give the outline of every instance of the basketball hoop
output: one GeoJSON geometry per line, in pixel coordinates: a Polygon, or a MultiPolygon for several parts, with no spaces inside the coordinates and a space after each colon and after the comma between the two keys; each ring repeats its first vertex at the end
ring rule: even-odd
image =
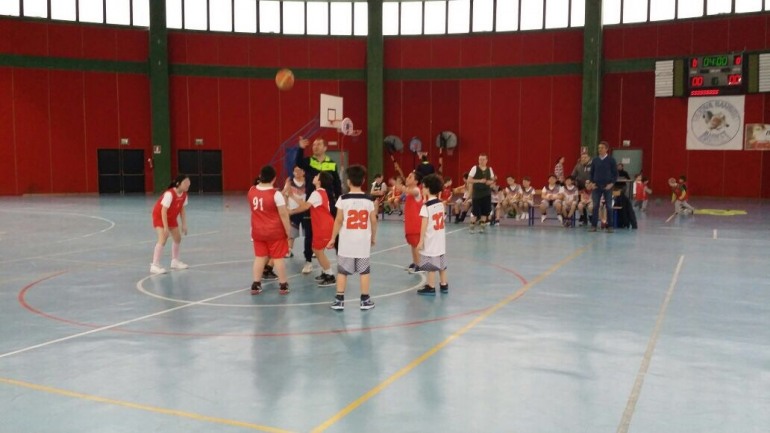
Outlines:
{"type": "Polygon", "coordinates": [[[336,128],[337,128],[338,132],[345,136],[357,136],[361,134],[362,130],[358,129],[354,129],[353,121],[349,118],[345,118],[341,120],[334,120],[333,123],[336,128]]]}

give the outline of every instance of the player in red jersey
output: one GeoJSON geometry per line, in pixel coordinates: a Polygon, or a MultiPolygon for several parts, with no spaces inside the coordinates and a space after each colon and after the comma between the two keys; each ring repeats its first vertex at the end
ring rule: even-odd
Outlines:
{"type": "Polygon", "coordinates": [[[284,195],[274,187],[276,172],[272,166],[267,165],[262,168],[259,176],[255,181],[255,185],[250,188],[247,196],[251,209],[251,236],[255,258],[253,265],[253,281],[251,289],[251,295],[259,295],[262,291],[261,280],[265,266],[269,260],[273,260],[273,266],[277,273],[280,287],[278,292],[282,295],[289,294],[289,288],[285,268],[284,258],[288,251],[288,239],[290,231],[290,225],[284,195]]]}
{"type": "Polygon", "coordinates": [[[405,185],[404,220],[405,238],[411,249],[412,259],[412,263],[405,269],[411,273],[420,272],[418,265],[420,258],[420,254],[417,248],[420,238],[422,220],[420,216],[420,210],[423,204],[423,198],[420,186],[422,175],[414,170],[406,177],[405,185]]]}
{"type": "Polygon", "coordinates": [[[313,236],[312,243],[312,250],[317,258],[322,271],[315,279],[321,287],[336,285],[336,279],[332,272],[331,265],[325,251],[327,245],[331,239],[334,222],[334,218],[331,213],[330,201],[335,199],[333,186],[334,179],[332,175],[327,172],[321,172],[314,177],[313,182],[315,189],[305,202],[301,196],[295,195],[294,198],[299,206],[291,212],[294,213],[304,212],[309,209],[313,236]]]}
{"type": "Polygon", "coordinates": [[[187,194],[190,184],[190,179],[185,175],[178,175],[170,184],[168,188],[155,203],[152,212],[153,225],[157,234],[157,241],[154,249],[153,258],[150,268],[151,274],[163,274],[167,270],[160,265],[160,256],[169,236],[173,238],[171,269],[187,269],[188,265],[179,260],[179,252],[182,234],[187,235],[187,227],[185,209],[187,202],[187,194]],[[181,217],[181,234],[179,223],[177,217],[181,217]]]}

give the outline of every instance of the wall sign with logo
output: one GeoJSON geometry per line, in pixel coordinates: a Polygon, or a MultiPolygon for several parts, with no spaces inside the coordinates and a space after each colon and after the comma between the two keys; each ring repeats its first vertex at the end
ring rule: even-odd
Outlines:
{"type": "Polygon", "coordinates": [[[770,125],[766,124],[746,124],[745,131],[745,150],[770,150],[770,125]]]}
{"type": "Polygon", "coordinates": [[[744,145],[743,138],[744,126],[744,114],[745,96],[720,96],[708,98],[688,98],[687,138],[686,147],[689,150],[742,150],[744,145]]]}

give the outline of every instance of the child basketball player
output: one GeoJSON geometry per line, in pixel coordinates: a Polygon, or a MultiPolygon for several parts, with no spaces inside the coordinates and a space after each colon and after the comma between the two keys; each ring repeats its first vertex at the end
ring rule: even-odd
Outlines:
{"type": "Polygon", "coordinates": [[[368,310],[374,308],[374,303],[369,294],[370,276],[370,256],[371,246],[375,244],[377,225],[377,217],[371,197],[364,193],[361,189],[365,182],[366,170],[362,165],[352,165],[346,170],[349,193],[341,195],[336,204],[338,210],[331,239],[326,247],[333,248],[335,237],[339,235],[337,290],[336,296],[331,305],[333,310],[344,310],[344,297],[348,275],[360,274],[360,310],[368,310]]]}
{"type": "Polygon", "coordinates": [[[157,239],[150,268],[151,274],[163,274],[167,270],[160,265],[160,256],[169,236],[173,238],[172,249],[172,259],[170,265],[171,269],[187,269],[188,265],[179,260],[179,252],[182,234],[187,235],[187,227],[185,209],[188,202],[187,194],[190,184],[190,179],[185,175],[178,175],[170,184],[168,188],[157,201],[154,206],[152,212],[153,225],[157,235],[157,239]],[[179,223],[177,217],[181,217],[181,234],[179,223]]]}
{"type": "Polygon", "coordinates": [[[432,174],[423,178],[424,191],[429,198],[420,210],[421,224],[420,241],[417,248],[421,251],[419,266],[421,270],[428,272],[426,285],[416,292],[420,295],[435,296],[435,272],[439,273],[441,293],[448,294],[448,284],[446,272],[446,262],[445,217],[443,204],[437,197],[442,187],[442,180],[438,175],[432,174]]]}
{"type": "Polygon", "coordinates": [[[258,178],[248,192],[247,196],[251,209],[251,235],[255,258],[253,265],[253,281],[251,289],[251,295],[259,295],[262,291],[261,280],[265,266],[270,259],[274,262],[273,266],[277,273],[280,286],[279,293],[284,296],[290,292],[286,276],[284,258],[288,251],[288,239],[290,232],[290,224],[284,195],[274,187],[276,173],[274,168],[268,165],[263,167],[258,178]]]}
{"type": "Polygon", "coordinates": [[[310,209],[310,219],[313,233],[312,250],[317,258],[322,270],[321,274],[315,278],[319,286],[325,287],[335,285],[336,281],[331,269],[331,264],[325,252],[328,243],[332,239],[331,235],[334,223],[334,218],[330,211],[330,199],[329,194],[333,194],[333,176],[327,172],[321,172],[312,179],[315,188],[306,201],[302,200],[301,194],[293,196],[299,205],[293,212],[298,213],[310,209]]]}
{"type": "Polygon", "coordinates": [[[418,264],[420,259],[419,252],[417,248],[420,238],[420,231],[421,225],[420,210],[423,204],[423,198],[420,186],[420,181],[423,176],[419,173],[414,171],[407,176],[405,186],[406,196],[404,206],[404,225],[406,242],[410,245],[412,256],[412,263],[405,269],[411,273],[419,272],[418,264]]]}

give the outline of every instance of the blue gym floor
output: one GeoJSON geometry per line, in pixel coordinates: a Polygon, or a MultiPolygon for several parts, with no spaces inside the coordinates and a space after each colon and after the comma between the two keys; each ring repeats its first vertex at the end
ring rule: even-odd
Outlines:
{"type": "MultiPolygon", "coordinates": [[[[267,284],[263,295],[250,296],[252,253],[249,237],[249,216],[245,196],[191,196],[188,208],[189,234],[182,242],[181,257],[191,269],[154,276],[147,274],[155,238],[149,214],[156,197],[78,196],[0,197],[0,433],[173,432],[350,432],[693,433],[714,432],[767,433],[770,429],[770,201],[691,199],[698,209],[745,210],[746,215],[698,215],[670,218],[672,207],[666,200],[651,203],[648,214],[638,216],[640,229],[591,234],[583,228],[564,229],[554,219],[528,227],[524,221],[507,220],[483,234],[470,234],[465,224],[448,224],[449,294],[423,298],[415,294],[425,277],[403,271],[410,261],[399,216],[388,216],[381,224],[373,255],[372,288],[376,309],[359,311],[357,278],[349,286],[345,312],[329,310],[335,288],[317,288],[311,275],[301,275],[301,239],[289,264],[291,294],[279,297],[276,283],[267,284]]],[[[167,244],[162,264],[168,265],[170,248],[167,244]]]]}

